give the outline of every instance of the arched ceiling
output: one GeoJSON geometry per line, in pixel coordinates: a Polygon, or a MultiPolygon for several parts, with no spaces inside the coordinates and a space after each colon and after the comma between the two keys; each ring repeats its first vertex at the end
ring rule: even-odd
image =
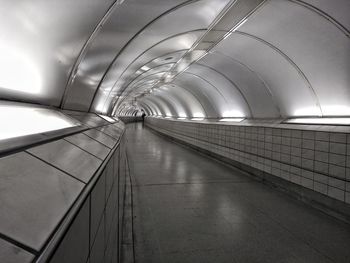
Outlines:
{"type": "Polygon", "coordinates": [[[0,95],[2,99],[37,103],[71,110],[88,111],[106,114],[132,114],[142,107],[148,115],[156,115],[191,118],[196,117],[219,118],[224,117],[279,118],[298,116],[331,116],[350,115],[350,0],[140,0],[113,1],[109,0],[56,0],[50,1],[0,0],[0,95]]]}

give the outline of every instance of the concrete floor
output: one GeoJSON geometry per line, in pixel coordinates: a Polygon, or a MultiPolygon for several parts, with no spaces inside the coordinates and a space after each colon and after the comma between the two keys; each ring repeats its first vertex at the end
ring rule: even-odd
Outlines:
{"type": "Polygon", "coordinates": [[[243,172],[228,167],[188,149],[173,143],[155,134],[140,124],[128,124],[127,129],[129,167],[133,182],[134,222],[134,232],[136,263],[156,262],[171,263],[237,262],[241,263],[266,262],[272,263],[293,262],[317,263],[326,262],[350,262],[350,230],[349,226],[330,217],[246,176],[243,172]]]}

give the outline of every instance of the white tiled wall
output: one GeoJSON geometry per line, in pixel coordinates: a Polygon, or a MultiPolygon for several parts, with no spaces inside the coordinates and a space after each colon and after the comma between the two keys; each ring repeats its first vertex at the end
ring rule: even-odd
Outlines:
{"type": "Polygon", "coordinates": [[[227,158],[244,164],[302,186],[343,202],[350,203],[350,134],[342,133],[305,130],[282,128],[231,125],[212,123],[200,123],[148,118],[146,122],[148,126],[162,133],[195,146],[227,158]]]}

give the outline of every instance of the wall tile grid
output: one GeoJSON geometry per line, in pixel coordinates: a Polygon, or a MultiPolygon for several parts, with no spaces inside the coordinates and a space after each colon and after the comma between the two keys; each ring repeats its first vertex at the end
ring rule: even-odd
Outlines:
{"type": "Polygon", "coordinates": [[[123,135],[124,123],[115,123],[90,130],[50,142],[26,149],[20,152],[0,157],[0,167],[1,173],[0,182],[3,189],[0,193],[1,201],[0,231],[3,236],[7,236],[7,242],[0,238],[0,262],[66,262],[86,263],[101,262],[119,262],[121,244],[120,231],[122,224],[124,202],[122,198],[125,192],[126,158],[125,139],[123,135]],[[74,218],[57,247],[50,245],[46,251],[46,246],[71,208],[74,213],[74,218]],[[84,202],[76,212],[72,207],[80,201],[84,202]],[[83,189],[89,189],[89,193],[82,195],[83,189]],[[103,164],[103,172],[99,170],[103,164]],[[37,220],[39,213],[41,220],[37,220]]]}
{"type": "Polygon", "coordinates": [[[160,132],[195,146],[260,170],[341,201],[350,203],[350,134],[341,133],[266,127],[243,126],[235,125],[194,123],[169,120],[162,120],[154,118],[147,118],[147,125],[160,132]]]}
{"type": "Polygon", "coordinates": [[[103,262],[108,263],[115,262],[119,262],[121,243],[118,238],[119,234],[119,230],[122,226],[123,208],[123,202],[121,205],[118,200],[120,195],[124,196],[125,186],[125,170],[119,168],[125,165],[121,163],[121,159],[125,161],[125,142],[121,138],[121,144],[113,154],[91,192],[83,207],[90,209],[87,214],[83,209],[79,212],[60,245],[53,256],[50,262],[75,262],[80,263],[91,262],[103,262]],[[83,224],[87,224],[88,228],[83,231],[77,231],[83,224]],[[83,213],[88,215],[79,216],[83,213]],[[84,242],[87,241],[87,248],[84,242]]]}

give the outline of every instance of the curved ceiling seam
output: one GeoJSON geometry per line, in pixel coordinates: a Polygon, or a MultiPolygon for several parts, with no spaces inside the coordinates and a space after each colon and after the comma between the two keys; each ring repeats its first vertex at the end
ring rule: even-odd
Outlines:
{"type": "Polygon", "coordinates": [[[152,107],[143,101],[140,101],[140,104],[147,108],[151,111],[153,115],[157,115],[158,113],[153,109],[152,108],[152,107]]]}
{"type": "Polygon", "coordinates": [[[143,110],[146,114],[148,116],[152,116],[153,114],[154,113],[150,111],[149,108],[145,107],[144,105],[140,105],[141,110],[143,110]]]}
{"type": "MultiPolygon", "coordinates": [[[[129,83],[127,87],[123,90],[126,91],[128,89],[130,84],[133,84],[130,86],[131,88],[136,87],[134,86],[138,84],[141,83],[139,82],[144,83],[142,82],[141,81],[150,76],[154,76],[153,75],[161,73],[163,71],[158,71],[160,72],[153,73],[145,76],[140,79],[139,79],[134,83],[129,83]]],[[[152,68],[151,68],[138,76],[138,77],[134,78],[132,82],[133,82],[140,76],[141,76],[150,71],[157,68],[161,67],[165,65],[174,64],[174,62],[168,62],[170,63],[166,63],[158,65],[152,68]]]]}
{"type": "Polygon", "coordinates": [[[146,78],[151,77],[155,75],[163,73],[163,71],[161,71],[159,72],[153,73],[146,76],[140,80],[135,83],[134,82],[135,86],[132,86],[130,87],[131,89],[138,88],[144,85],[145,82],[152,80],[155,80],[151,78],[152,79],[145,80],[146,78]]]}
{"type": "Polygon", "coordinates": [[[105,13],[98,24],[97,24],[87,40],[86,41],[80,51],[70,71],[68,78],[63,95],[60,102],[60,108],[64,107],[66,100],[69,88],[74,79],[77,70],[81,62],[85,56],[88,48],[89,48],[91,44],[95,39],[95,38],[104,24],[109,18],[111,14],[120,3],[119,0],[115,0],[110,6],[105,13]]]}
{"type": "MultiPolygon", "coordinates": [[[[167,56],[171,54],[175,54],[174,53],[187,50],[188,49],[182,49],[172,52],[170,52],[163,54],[162,55],[152,59],[148,61],[144,64],[141,66],[144,66],[162,57],[167,56]]],[[[123,103],[124,99],[132,92],[129,92],[128,94],[124,96],[124,98],[120,102],[119,104],[123,103]]],[[[116,101],[114,105],[117,105],[118,103],[118,101],[116,101]]],[[[139,76],[135,77],[132,81],[138,77],[139,76]]],[[[159,66],[163,65],[165,64],[162,64],[159,66]]],[[[128,84],[129,85],[131,82],[128,84]]]]}
{"type": "Polygon", "coordinates": [[[142,101],[139,102],[142,108],[147,108],[149,112],[153,115],[156,114],[156,113],[152,111],[150,107],[142,101]]]}
{"type": "Polygon", "coordinates": [[[91,111],[91,107],[94,101],[98,91],[107,74],[114,64],[117,59],[124,50],[130,45],[132,41],[138,37],[145,29],[154,23],[162,17],[173,12],[178,9],[196,2],[198,2],[201,0],[189,0],[187,1],[182,3],[167,10],[158,16],[153,19],[148,23],[141,28],[135,35],[131,37],[128,41],[115,56],[108,67],[107,68],[102,77],[94,93],[92,100],[90,104],[89,111],[91,111]]]}
{"type": "Polygon", "coordinates": [[[142,105],[140,106],[144,108],[148,108],[148,110],[153,114],[151,115],[155,115],[158,113],[153,110],[155,109],[153,109],[148,105],[144,102],[143,101],[139,101],[139,104],[142,105]]]}
{"type": "MultiPolygon", "coordinates": [[[[112,86],[111,90],[109,92],[108,96],[107,96],[103,105],[103,109],[105,106],[105,104],[110,96],[111,93],[116,85],[125,73],[135,61],[136,61],[142,56],[155,47],[161,44],[166,41],[178,36],[184,35],[190,33],[202,31],[204,31],[207,29],[195,29],[197,30],[192,30],[186,31],[169,36],[154,44],[146,49],[134,59],[128,65],[120,75],[118,79],[116,80],[112,86]]],[[[124,89],[120,92],[122,92],[126,89],[124,89]]],[[[118,98],[117,100],[116,104],[118,102],[118,98]]],[[[179,50],[175,51],[176,52],[179,50]]]]}
{"type": "Polygon", "coordinates": [[[223,99],[227,104],[228,102],[226,98],[218,88],[213,84],[205,78],[195,73],[185,71],[185,72],[182,73],[185,74],[189,74],[194,76],[202,80],[214,88],[217,92],[223,99]]]}
{"type": "Polygon", "coordinates": [[[244,68],[245,68],[259,79],[265,88],[271,99],[280,117],[282,118],[282,115],[281,110],[270,87],[263,78],[263,77],[244,63],[226,54],[219,51],[213,51],[215,52],[211,52],[211,54],[217,54],[222,56],[233,61],[235,63],[239,65],[244,68]]]}
{"type": "Polygon", "coordinates": [[[215,72],[220,75],[230,83],[240,94],[244,100],[247,105],[248,108],[250,113],[251,117],[254,117],[252,109],[246,97],[241,89],[235,82],[230,79],[223,73],[217,70],[210,66],[205,65],[198,62],[194,65],[198,65],[209,69],[215,72]]]}
{"type": "Polygon", "coordinates": [[[164,105],[162,106],[160,102],[165,103],[158,99],[157,101],[157,98],[152,97],[148,97],[147,100],[152,102],[155,106],[156,104],[158,108],[161,113],[161,115],[167,116],[167,114],[166,110],[169,110],[170,113],[170,110],[169,109],[165,109],[164,105]]]}
{"type": "Polygon", "coordinates": [[[175,62],[170,62],[168,63],[160,64],[152,68],[151,68],[139,75],[131,81],[125,89],[125,90],[129,88],[128,87],[131,83],[133,87],[133,85],[138,83],[142,80],[148,77],[161,72],[162,71],[154,73],[144,76],[140,79],[136,79],[139,77],[149,72],[150,71],[163,66],[165,65],[169,65],[174,63],[175,62]],[[134,83],[132,83],[132,82],[136,81],[134,80],[138,80],[134,83]]]}
{"type": "Polygon", "coordinates": [[[153,109],[157,116],[158,115],[164,116],[164,114],[160,108],[159,110],[159,106],[155,104],[152,100],[148,99],[146,99],[142,102],[148,105],[152,108],[153,106],[153,109]]]}
{"type": "Polygon", "coordinates": [[[192,95],[201,106],[206,116],[208,116],[208,111],[207,113],[206,109],[201,101],[196,95],[197,94],[193,93],[191,89],[188,89],[184,87],[178,85],[174,83],[170,84],[175,86],[173,87],[176,88],[174,87],[180,88],[186,91],[192,95]]]}
{"type": "Polygon", "coordinates": [[[158,116],[159,115],[165,116],[164,109],[160,107],[158,103],[156,103],[152,100],[151,99],[147,99],[148,104],[151,104],[156,112],[158,116]]]}
{"type": "Polygon", "coordinates": [[[235,31],[234,34],[238,34],[255,40],[269,47],[279,54],[297,71],[299,76],[303,79],[306,85],[310,91],[314,98],[316,105],[319,109],[321,114],[322,117],[324,115],[323,114],[321,106],[317,94],[305,74],[300,68],[290,57],[277,47],[272,44],[269,42],[261,38],[251,34],[245,32],[239,31],[235,31]]]}
{"type": "MultiPolygon", "coordinates": [[[[157,46],[161,44],[166,41],[179,36],[184,35],[191,33],[203,31],[207,30],[203,28],[201,28],[199,29],[185,31],[171,35],[152,45],[139,54],[136,58],[131,61],[123,72],[121,73],[119,78],[115,82],[113,85],[113,87],[117,84],[120,79],[130,67],[133,63],[137,61],[139,58],[152,49],[157,46]]],[[[174,51],[177,52],[178,50],[174,51]]],[[[153,58],[151,61],[154,60],[153,58]]],[[[188,49],[183,49],[186,50],[188,49]]],[[[174,53],[173,51],[172,53],[174,53]]]]}
{"type": "Polygon", "coordinates": [[[291,2],[308,9],[313,12],[320,16],[327,21],[332,24],[340,30],[343,34],[349,38],[350,38],[350,32],[347,28],[334,18],[332,16],[320,9],[315,6],[312,5],[301,0],[284,0],[290,2],[291,2]]]}
{"type": "Polygon", "coordinates": [[[169,99],[159,94],[156,94],[152,96],[157,97],[157,99],[160,99],[167,106],[172,116],[175,116],[177,113],[176,106],[175,108],[176,103],[175,103],[169,99]]]}
{"type": "MultiPolygon", "coordinates": [[[[225,102],[226,100],[221,92],[213,85],[204,79],[203,80],[200,76],[196,76],[206,82],[219,92],[218,93],[224,98],[225,102]]],[[[194,96],[192,92],[190,92],[198,102],[199,102],[206,114],[208,116],[203,105],[200,100],[199,100],[197,96],[194,96]]],[[[171,83],[165,85],[174,85],[178,87],[180,87],[184,89],[189,92],[189,90],[184,88],[184,87],[171,83]]],[[[143,86],[141,85],[137,87],[135,87],[134,86],[133,91],[135,91],[143,86]]],[[[215,110],[218,114],[220,112],[216,105],[215,106],[215,110]]],[[[195,74],[187,72],[183,72],[185,73],[193,75],[195,75],[195,74]]],[[[210,101],[210,99],[206,96],[204,97],[207,97],[208,101],[210,101]]],[[[124,101],[126,98],[125,96],[124,101]]],[[[214,105],[213,106],[214,108],[214,105]]]]}
{"type": "MultiPolygon", "coordinates": [[[[200,79],[208,84],[216,90],[219,95],[223,98],[226,103],[227,103],[227,101],[225,97],[218,89],[215,85],[212,84],[208,81],[202,77],[193,73],[188,72],[184,71],[184,72],[181,73],[184,74],[188,74],[196,77],[200,79]]],[[[220,110],[217,106],[216,103],[209,103],[213,106],[212,107],[216,109],[216,112],[219,117],[221,111],[220,110]]],[[[173,79],[176,80],[176,79],[177,78],[173,79]]],[[[210,99],[207,100],[210,101],[210,99]]]]}
{"type": "Polygon", "coordinates": [[[189,107],[187,107],[186,103],[181,100],[178,96],[170,94],[168,96],[167,92],[162,90],[162,91],[151,95],[155,98],[162,98],[163,100],[167,100],[173,106],[175,115],[171,115],[174,116],[179,116],[179,111],[178,113],[179,108],[178,105],[180,105],[182,111],[183,110],[185,112],[186,116],[190,116],[191,115],[191,111],[189,107]]]}

